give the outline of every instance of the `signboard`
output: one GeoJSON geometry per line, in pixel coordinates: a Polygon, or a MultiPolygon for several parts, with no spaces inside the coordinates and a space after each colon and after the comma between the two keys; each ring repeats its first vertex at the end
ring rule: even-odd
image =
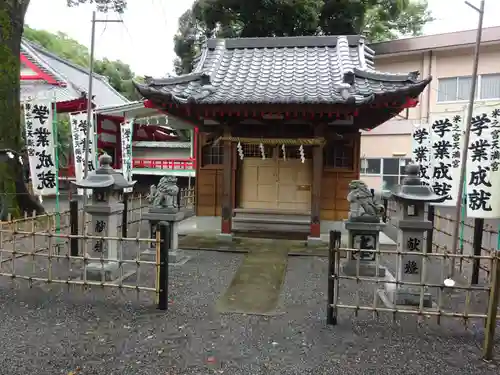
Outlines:
{"type": "Polygon", "coordinates": [[[481,107],[474,109],[471,122],[470,137],[468,147],[468,154],[466,180],[467,216],[473,218],[500,218],[500,113],[500,105],[497,107],[481,107]]]}
{"type": "Polygon", "coordinates": [[[52,106],[51,101],[39,101],[36,100],[25,103],[24,108],[26,135],[26,145],[28,156],[33,190],[34,194],[38,196],[57,195],[57,189],[58,167],[56,164],[55,135],[52,106]]]}
{"type": "Polygon", "coordinates": [[[431,171],[431,155],[430,148],[431,150],[430,128],[428,123],[414,125],[415,126],[412,133],[412,159],[413,163],[420,165],[420,173],[419,175],[423,184],[430,185],[431,183],[430,175],[431,171]]]}
{"type": "Polygon", "coordinates": [[[412,160],[416,163],[421,165],[420,175],[424,183],[428,183],[437,195],[446,196],[445,202],[434,204],[442,206],[454,206],[458,195],[460,172],[461,154],[463,150],[463,117],[462,113],[455,112],[451,113],[441,114],[431,116],[429,125],[421,125],[413,130],[412,160]]]}
{"type": "MultiPolygon", "coordinates": [[[[94,129],[93,124],[88,124],[86,111],[77,113],[70,114],[70,123],[72,136],[75,173],[76,180],[78,181],[84,178],[86,166],[85,165],[85,147],[87,132],[89,133],[88,158],[88,173],[93,172],[96,168],[95,164],[96,156],[96,146],[94,136],[94,129]]],[[[83,189],[78,189],[78,194],[83,196],[83,189]]],[[[90,190],[87,194],[91,194],[90,190]]]]}
{"type": "MultiPolygon", "coordinates": [[[[124,178],[128,181],[132,181],[132,145],[133,123],[133,119],[121,124],[121,139],[122,161],[122,171],[124,178]]],[[[131,192],[133,188],[126,188],[123,192],[131,192]]]]}

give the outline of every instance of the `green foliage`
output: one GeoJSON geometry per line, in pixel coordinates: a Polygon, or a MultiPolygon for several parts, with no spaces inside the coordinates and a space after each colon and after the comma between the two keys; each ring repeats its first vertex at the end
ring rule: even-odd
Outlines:
{"type": "Polygon", "coordinates": [[[96,5],[97,11],[102,12],[114,11],[119,13],[123,13],[127,5],[127,0],[67,0],[67,4],[69,7],[76,6],[87,3],[94,4],[96,5]]]}
{"type": "MultiPolygon", "coordinates": [[[[89,58],[90,54],[88,48],[66,34],[61,32],[53,33],[43,30],[39,30],[33,29],[26,25],[24,28],[24,32],[23,36],[28,40],[37,44],[56,55],[84,68],[89,68],[89,58]]],[[[96,60],[94,64],[94,69],[95,73],[107,77],[111,86],[123,95],[130,100],[138,100],[139,96],[131,83],[133,79],[137,80],[129,65],[119,60],[113,61],[105,58],[102,60],[96,60]]]]}
{"type": "Polygon", "coordinates": [[[178,57],[174,62],[177,74],[189,73],[193,67],[194,58],[199,52],[200,46],[207,37],[264,37],[314,35],[342,35],[363,34],[372,42],[392,39],[404,35],[420,35],[425,24],[432,20],[428,7],[427,0],[252,0],[196,0],[192,7],[180,17],[178,31],[174,38],[175,50],[178,57]]]}

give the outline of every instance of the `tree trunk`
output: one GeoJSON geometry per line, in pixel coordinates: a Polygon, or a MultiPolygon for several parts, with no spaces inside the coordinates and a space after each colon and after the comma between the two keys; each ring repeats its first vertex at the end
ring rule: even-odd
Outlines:
{"type": "MultiPolygon", "coordinates": [[[[21,137],[20,104],[20,48],[25,15],[30,0],[0,0],[0,149],[11,149],[21,153],[22,141],[21,137]]],[[[2,162],[0,166],[0,192],[3,196],[5,205],[7,205],[9,213],[15,216],[19,216],[20,212],[16,194],[16,181],[20,173],[18,163],[2,162]]]]}

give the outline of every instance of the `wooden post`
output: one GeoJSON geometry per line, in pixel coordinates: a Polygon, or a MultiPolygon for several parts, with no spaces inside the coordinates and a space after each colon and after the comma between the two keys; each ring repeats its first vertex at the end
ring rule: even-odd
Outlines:
{"type": "Polygon", "coordinates": [[[493,350],[495,338],[496,318],[498,310],[500,291],[500,258],[497,251],[494,260],[492,270],[491,285],[486,323],[485,326],[485,333],[483,349],[483,358],[489,361],[493,359],[493,350]]]}
{"type": "MultiPolygon", "coordinates": [[[[312,162],[313,162],[311,197],[311,214],[310,237],[316,238],[320,238],[320,221],[321,199],[321,188],[323,168],[323,145],[315,145],[313,148],[312,162]]],[[[322,137],[324,134],[324,124],[318,124],[315,128],[314,133],[315,137],[322,137]]]]}
{"type": "MultiPolygon", "coordinates": [[[[223,189],[222,208],[221,213],[222,217],[221,228],[221,232],[224,234],[231,234],[232,230],[232,146],[231,141],[223,141],[223,189]]],[[[224,137],[231,137],[231,131],[229,127],[224,128],[224,137]]]]}
{"type": "Polygon", "coordinates": [[[427,235],[426,244],[427,252],[428,254],[432,253],[433,238],[434,228],[435,208],[435,205],[428,204],[427,210],[427,220],[431,222],[432,224],[431,229],[427,230],[427,235]]]}
{"type": "MultiPolygon", "coordinates": [[[[484,218],[475,218],[474,221],[473,247],[473,256],[481,256],[482,250],[482,245],[484,225],[484,218]]],[[[479,277],[480,263],[481,259],[477,258],[473,258],[473,263],[471,281],[471,285],[477,285],[479,282],[479,277]]]]}

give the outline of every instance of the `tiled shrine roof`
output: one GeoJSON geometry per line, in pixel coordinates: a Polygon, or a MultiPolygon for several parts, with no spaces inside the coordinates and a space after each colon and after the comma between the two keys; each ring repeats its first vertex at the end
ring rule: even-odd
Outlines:
{"type": "Polygon", "coordinates": [[[306,37],[216,39],[208,40],[193,72],[183,76],[160,79],[148,78],[145,84],[136,83],[136,88],[145,98],[164,102],[210,104],[352,104],[359,105],[371,103],[377,99],[390,99],[406,97],[416,98],[430,81],[431,77],[419,79],[418,72],[402,73],[385,73],[374,70],[374,51],[367,46],[363,37],[357,36],[314,36],[306,37]]]}

